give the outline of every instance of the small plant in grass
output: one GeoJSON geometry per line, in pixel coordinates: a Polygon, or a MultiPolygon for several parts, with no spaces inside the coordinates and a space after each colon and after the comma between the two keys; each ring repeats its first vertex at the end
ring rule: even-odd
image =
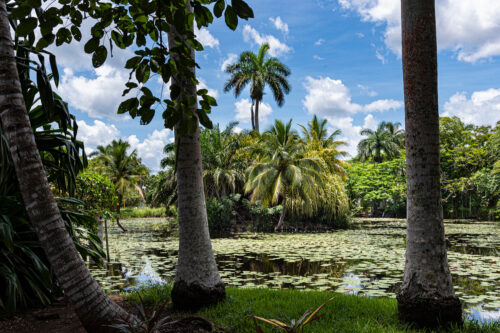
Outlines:
{"type": "Polygon", "coordinates": [[[294,319],[284,320],[280,318],[276,319],[269,319],[263,318],[258,316],[250,315],[254,320],[255,327],[257,333],[262,333],[264,332],[260,325],[257,322],[257,320],[264,322],[273,326],[284,332],[291,333],[300,333],[304,332],[304,327],[308,324],[324,316],[324,314],[318,314],[321,309],[328,303],[336,297],[332,297],[326,301],[313,311],[308,310],[298,319],[294,319]]]}
{"type": "Polygon", "coordinates": [[[163,316],[166,306],[170,303],[170,299],[168,299],[162,303],[156,302],[150,311],[147,310],[143,299],[141,295],[137,293],[140,303],[136,304],[137,310],[137,320],[133,321],[128,321],[121,319],[115,324],[110,326],[116,329],[120,332],[127,333],[153,333],[160,332],[161,330],[174,323],[171,317],[167,316],[163,316]]]}

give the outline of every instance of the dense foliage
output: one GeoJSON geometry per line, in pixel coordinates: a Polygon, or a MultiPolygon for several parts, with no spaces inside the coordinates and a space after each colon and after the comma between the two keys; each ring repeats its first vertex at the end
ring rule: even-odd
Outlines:
{"type": "MultiPolygon", "coordinates": [[[[500,124],[493,128],[489,126],[476,126],[469,124],[464,124],[459,118],[440,117],[441,164],[441,178],[444,218],[461,218],[496,219],[500,218],[500,177],[498,171],[500,152],[500,124]]],[[[397,154],[393,152],[389,154],[381,143],[372,150],[366,150],[360,149],[370,145],[360,144],[359,156],[349,162],[347,186],[351,203],[351,208],[356,213],[360,212],[374,216],[384,216],[405,217],[406,211],[406,186],[404,150],[400,150],[397,154]],[[375,148],[380,146],[380,154],[375,148]]],[[[376,131],[371,131],[369,142],[377,142],[391,137],[390,127],[398,128],[391,123],[381,123],[376,131]]],[[[402,141],[386,140],[395,144],[402,141]]]]}

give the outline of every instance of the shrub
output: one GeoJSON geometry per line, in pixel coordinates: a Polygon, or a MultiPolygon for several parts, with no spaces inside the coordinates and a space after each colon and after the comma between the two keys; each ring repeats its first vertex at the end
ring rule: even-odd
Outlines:
{"type": "Polygon", "coordinates": [[[231,227],[236,223],[234,218],[236,214],[235,209],[234,211],[235,202],[234,198],[230,197],[222,197],[220,201],[213,197],[207,199],[206,203],[208,223],[210,232],[227,232],[231,231],[231,227]]]}

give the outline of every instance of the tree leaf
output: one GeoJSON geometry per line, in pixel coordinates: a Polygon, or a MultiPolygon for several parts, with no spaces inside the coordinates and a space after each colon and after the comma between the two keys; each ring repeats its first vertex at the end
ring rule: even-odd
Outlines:
{"type": "Polygon", "coordinates": [[[225,1],[223,0],[218,0],[214,6],[214,14],[217,18],[221,17],[225,7],[225,1]]]}
{"type": "Polygon", "coordinates": [[[105,46],[102,45],[97,48],[92,57],[92,63],[95,68],[97,68],[101,66],[105,61],[107,57],[107,50],[105,46]]]}
{"type": "Polygon", "coordinates": [[[234,31],[237,27],[238,23],[238,18],[232,6],[227,6],[225,13],[225,20],[226,24],[230,29],[234,31]]]}
{"type": "Polygon", "coordinates": [[[16,31],[16,35],[24,37],[34,31],[34,30],[37,26],[38,20],[34,17],[27,17],[29,18],[24,18],[17,27],[16,31]]]}

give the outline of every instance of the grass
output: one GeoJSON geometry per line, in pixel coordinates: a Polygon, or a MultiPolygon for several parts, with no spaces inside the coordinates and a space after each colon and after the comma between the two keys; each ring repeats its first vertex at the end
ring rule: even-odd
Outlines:
{"type": "Polygon", "coordinates": [[[120,216],[123,218],[136,218],[157,217],[165,217],[165,209],[164,207],[152,208],[145,207],[143,208],[122,208],[120,212],[120,216]]]}
{"type": "MultiPolygon", "coordinates": [[[[227,288],[227,299],[219,304],[197,312],[196,315],[204,317],[212,321],[225,331],[242,333],[249,332],[256,332],[253,321],[248,315],[255,315],[270,318],[298,319],[307,310],[314,309],[331,297],[336,296],[334,300],[326,305],[320,313],[326,313],[323,317],[307,326],[305,332],[419,332],[398,321],[396,300],[389,298],[370,298],[335,294],[331,292],[315,291],[303,291],[287,289],[278,290],[264,289],[249,289],[227,288]]],[[[171,286],[162,286],[156,285],[139,290],[146,304],[153,305],[158,300],[163,301],[169,298],[171,286]]],[[[473,333],[500,332],[500,322],[488,324],[467,321],[462,329],[453,328],[446,331],[442,329],[438,332],[468,332],[473,333]]],[[[138,302],[137,292],[122,294],[131,302],[138,302]]],[[[263,323],[261,325],[265,332],[273,332],[269,326],[263,323]]]]}

